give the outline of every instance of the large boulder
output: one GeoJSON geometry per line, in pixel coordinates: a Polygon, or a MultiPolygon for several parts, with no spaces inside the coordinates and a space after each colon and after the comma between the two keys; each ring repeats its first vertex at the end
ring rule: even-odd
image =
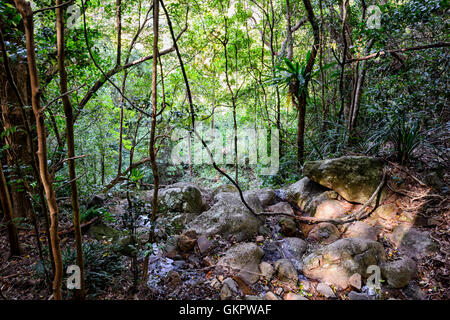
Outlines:
{"type": "Polygon", "coordinates": [[[356,273],[358,273],[367,279],[367,268],[371,265],[379,265],[386,260],[383,247],[380,243],[371,240],[355,238],[349,239],[341,239],[327,246],[320,248],[309,255],[304,259],[303,274],[309,278],[316,279],[339,288],[344,289],[348,287],[350,283],[350,277],[356,273]]]}
{"type": "Polygon", "coordinates": [[[284,190],[285,197],[289,202],[294,203],[303,211],[312,216],[316,213],[316,209],[323,201],[337,198],[337,193],[324,187],[308,178],[306,177],[289,186],[284,190]]]}
{"type": "Polygon", "coordinates": [[[162,212],[177,212],[192,213],[190,220],[196,215],[204,211],[206,206],[203,200],[201,190],[196,184],[180,182],[169,186],[159,191],[158,198],[159,203],[159,207],[162,212]]]}
{"type": "MultiPolygon", "coordinates": [[[[262,224],[261,220],[253,215],[246,207],[241,200],[238,193],[221,193],[215,196],[216,203],[207,211],[205,211],[188,224],[187,229],[191,229],[196,230],[198,234],[208,236],[219,234],[226,237],[232,235],[234,235],[238,241],[247,240],[257,235],[259,228],[262,224]]],[[[257,196],[250,194],[244,197],[249,206],[257,213],[262,211],[262,206],[257,196]]]]}
{"type": "Polygon", "coordinates": [[[235,245],[226,251],[225,255],[221,258],[219,260],[216,266],[225,268],[233,272],[237,272],[240,277],[245,281],[250,284],[252,284],[258,281],[260,274],[259,269],[259,265],[264,254],[264,251],[254,243],[240,243],[235,245]]]}
{"type": "MultiPolygon", "coordinates": [[[[335,191],[345,199],[351,202],[364,203],[368,201],[379,185],[382,174],[383,162],[376,158],[361,156],[346,156],[340,158],[306,162],[303,171],[307,177],[323,186],[331,189],[335,191]]],[[[380,201],[384,199],[386,193],[383,192],[380,201]]]]}

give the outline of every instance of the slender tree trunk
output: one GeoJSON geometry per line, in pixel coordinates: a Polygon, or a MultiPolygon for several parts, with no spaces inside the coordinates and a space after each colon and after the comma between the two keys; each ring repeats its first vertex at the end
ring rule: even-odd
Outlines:
{"type": "Polygon", "coordinates": [[[304,141],[305,123],[306,113],[307,95],[308,85],[310,78],[310,74],[312,71],[320,42],[319,27],[310,2],[309,0],[303,0],[304,5],[307,12],[307,16],[313,30],[314,40],[310,53],[310,55],[305,68],[306,79],[305,80],[304,88],[300,94],[298,101],[298,107],[299,115],[297,129],[297,151],[298,165],[301,166],[303,162],[304,158],[304,141]]]}
{"type": "MultiPolygon", "coordinates": [[[[152,171],[154,178],[154,186],[152,203],[151,228],[149,236],[149,243],[155,243],[155,224],[157,216],[158,206],[158,199],[159,179],[158,166],[156,161],[155,136],[156,129],[157,107],[158,100],[157,93],[157,67],[158,61],[157,57],[158,55],[159,21],[159,0],[153,0],[153,50],[152,83],[152,112],[150,134],[149,154],[152,171]]],[[[147,254],[144,260],[143,275],[142,282],[145,284],[148,278],[148,272],[149,254],[147,254]]]]}
{"type": "MultiPolygon", "coordinates": [[[[84,264],[82,244],[82,236],[80,222],[80,211],[79,207],[75,161],[75,153],[73,108],[68,95],[64,95],[62,99],[66,121],[66,135],[67,139],[69,176],[71,188],[71,198],[73,213],[73,223],[77,256],[77,264],[80,269],[80,289],[76,291],[76,298],[83,300],[84,298],[84,264]]],[[[68,90],[67,85],[67,74],[65,66],[65,50],[64,27],[64,8],[60,7],[56,9],[57,44],[58,62],[61,95],[65,94],[68,90]]],[[[64,0],[56,0],[56,5],[61,5],[64,0]]]]}
{"type": "Polygon", "coordinates": [[[3,214],[6,221],[8,232],[10,247],[10,256],[18,256],[21,254],[17,230],[15,224],[13,220],[13,210],[9,192],[4,174],[3,173],[3,169],[0,161],[0,196],[3,214]]]}
{"type": "Polygon", "coordinates": [[[33,14],[30,3],[23,0],[15,0],[16,6],[22,17],[24,23],[25,29],[28,67],[30,76],[31,96],[32,106],[36,121],[36,126],[38,142],[38,149],[37,153],[39,162],[39,170],[46,197],[51,219],[50,234],[55,265],[55,271],[53,285],[53,295],[54,299],[58,300],[62,299],[61,288],[63,270],[62,269],[62,258],[59,241],[58,230],[58,209],[52,179],[48,171],[47,162],[46,128],[45,129],[44,116],[40,104],[40,98],[41,94],[35,54],[34,33],[33,14]]]}

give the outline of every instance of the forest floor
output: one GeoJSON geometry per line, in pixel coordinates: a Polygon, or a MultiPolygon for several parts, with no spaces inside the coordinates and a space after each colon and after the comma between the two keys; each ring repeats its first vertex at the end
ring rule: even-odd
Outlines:
{"type": "MultiPolygon", "coordinates": [[[[434,255],[417,261],[418,276],[417,281],[423,298],[433,300],[450,299],[449,265],[450,205],[448,194],[439,193],[427,187],[417,169],[403,167],[391,163],[390,174],[403,180],[401,191],[390,187],[388,201],[395,203],[407,217],[413,219],[415,228],[427,230],[433,240],[439,243],[440,251],[434,255]]],[[[131,259],[124,257],[114,262],[120,265],[113,278],[105,279],[102,289],[87,298],[92,299],[219,299],[220,284],[228,274],[213,268],[218,256],[233,244],[233,240],[217,239],[218,245],[206,256],[199,253],[197,247],[194,253],[183,255],[183,260],[178,262],[180,273],[175,273],[162,279],[157,284],[158,290],[143,285],[133,291],[133,275],[131,271],[131,259]]],[[[40,259],[36,244],[36,238],[30,226],[24,225],[19,228],[19,236],[23,251],[20,257],[8,258],[9,251],[7,233],[5,228],[0,229],[0,300],[46,300],[52,298],[39,264],[40,259]]],[[[261,280],[250,287],[237,276],[229,275],[239,285],[240,290],[246,295],[257,295],[264,291],[271,291],[280,295],[291,290],[276,280],[268,281],[261,280]]],[[[74,247],[74,240],[69,217],[62,217],[60,227],[61,246],[64,251],[74,247]]],[[[385,298],[404,299],[411,299],[411,295],[403,289],[388,289],[384,294],[385,298]]],[[[396,257],[397,249],[385,238],[382,242],[388,257],[396,257]]],[[[324,297],[311,289],[306,296],[311,300],[325,299],[324,297]]],[[[273,217],[266,219],[267,228],[277,225],[280,217],[273,217]]],[[[338,298],[345,299],[350,289],[335,292],[338,298]]],[[[97,243],[89,235],[83,234],[84,243],[97,243]]],[[[41,229],[41,242],[45,244],[45,235],[41,229]]],[[[443,183],[448,186],[448,174],[445,174],[443,183]]],[[[309,227],[305,224],[301,229],[309,227]]]]}

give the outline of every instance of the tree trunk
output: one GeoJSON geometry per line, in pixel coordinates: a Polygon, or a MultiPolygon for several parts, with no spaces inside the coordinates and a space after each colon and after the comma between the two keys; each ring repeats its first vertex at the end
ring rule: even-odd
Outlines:
{"type": "Polygon", "coordinates": [[[0,161],[0,196],[3,214],[6,221],[8,232],[10,247],[10,256],[18,256],[21,254],[20,249],[18,235],[16,227],[13,220],[13,210],[8,188],[6,180],[4,175],[2,165],[0,161]]]}
{"type": "MultiPolygon", "coordinates": [[[[71,200],[73,212],[73,223],[77,256],[77,264],[80,269],[80,289],[76,291],[76,298],[83,300],[84,298],[84,264],[82,244],[82,238],[80,222],[80,213],[78,197],[77,182],[75,163],[75,153],[73,109],[68,95],[64,95],[62,98],[66,120],[66,135],[67,139],[69,176],[71,188],[71,200]]],[[[64,27],[64,9],[60,6],[56,11],[57,42],[58,62],[61,95],[65,94],[68,90],[67,85],[67,74],[65,66],[65,50],[64,27]]],[[[61,5],[64,0],[56,0],[56,5],[61,5]]]]}
{"type": "Polygon", "coordinates": [[[53,285],[53,298],[57,300],[62,299],[61,288],[63,270],[62,269],[62,258],[59,241],[58,230],[58,210],[55,193],[53,187],[52,179],[48,171],[47,162],[46,128],[45,129],[44,116],[40,103],[40,98],[41,94],[38,73],[37,69],[34,39],[34,32],[33,13],[30,3],[23,0],[15,0],[16,6],[22,17],[25,28],[26,45],[28,66],[30,78],[32,108],[36,121],[36,126],[38,142],[38,149],[37,153],[39,162],[39,170],[46,197],[51,219],[50,234],[55,265],[55,271],[53,285]]]}
{"type": "Polygon", "coordinates": [[[307,97],[308,84],[310,79],[310,74],[312,71],[320,42],[319,27],[312,8],[311,4],[309,0],[303,0],[305,8],[307,12],[307,16],[313,30],[314,40],[310,53],[310,55],[305,68],[305,81],[304,88],[298,97],[298,107],[299,115],[297,129],[297,150],[298,164],[300,168],[304,160],[304,139],[305,125],[307,97]]]}

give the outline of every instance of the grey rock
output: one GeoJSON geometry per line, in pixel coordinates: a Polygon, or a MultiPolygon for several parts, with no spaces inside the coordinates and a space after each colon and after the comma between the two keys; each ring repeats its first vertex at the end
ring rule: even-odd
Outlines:
{"type": "Polygon", "coordinates": [[[437,243],[431,239],[429,232],[425,231],[421,231],[414,227],[408,224],[401,224],[395,228],[391,236],[392,240],[398,248],[408,256],[413,257],[419,259],[426,257],[436,252],[439,248],[437,243]]]}
{"type": "Polygon", "coordinates": [[[225,185],[221,185],[215,189],[214,188],[213,194],[215,195],[219,193],[226,192],[238,192],[238,190],[234,185],[230,184],[223,184],[225,185]]]}
{"type": "Polygon", "coordinates": [[[197,242],[197,234],[195,230],[187,230],[180,235],[178,239],[177,245],[179,249],[183,252],[188,252],[192,250],[197,242]]]}
{"type": "Polygon", "coordinates": [[[294,215],[294,211],[290,204],[287,202],[280,202],[278,203],[268,207],[267,210],[267,211],[271,212],[282,213],[290,215],[294,215]]]}
{"type": "Polygon", "coordinates": [[[103,195],[94,195],[88,202],[86,206],[87,209],[96,208],[98,208],[104,206],[105,203],[107,198],[103,195]]]}
{"type": "Polygon", "coordinates": [[[121,236],[121,232],[104,223],[105,222],[99,222],[90,226],[87,233],[92,237],[97,240],[102,240],[106,238],[111,239],[115,241],[121,236]]]}
{"type": "Polygon", "coordinates": [[[296,270],[301,271],[303,262],[302,258],[307,249],[307,245],[305,241],[299,238],[293,237],[288,237],[279,241],[279,248],[281,249],[281,253],[283,257],[289,259],[292,263],[296,269],[296,270]]]}
{"type": "Polygon", "coordinates": [[[356,273],[349,278],[349,285],[359,290],[361,289],[362,285],[362,278],[360,274],[356,273]]]}
{"type": "MultiPolygon", "coordinates": [[[[382,175],[383,162],[376,158],[361,156],[346,156],[340,158],[306,162],[303,170],[304,174],[312,180],[322,185],[335,191],[345,199],[351,202],[357,202],[363,204],[368,201],[378,186],[382,175]]],[[[383,192],[380,201],[384,200],[385,196],[385,192],[383,192]]]]}
{"type": "MultiPolygon", "coordinates": [[[[188,224],[187,228],[196,230],[199,235],[212,236],[219,234],[225,237],[232,235],[236,237],[236,240],[240,241],[249,239],[255,236],[258,232],[259,228],[262,224],[261,220],[254,216],[245,206],[237,193],[221,193],[216,196],[216,203],[207,211],[201,214],[188,224]]],[[[246,202],[257,212],[262,212],[262,206],[258,198],[253,195],[245,196],[246,202]]]]}
{"type": "Polygon", "coordinates": [[[286,236],[291,237],[296,235],[297,233],[297,228],[296,224],[292,219],[288,218],[282,218],[279,222],[279,223],[281,227],[281,233],[286,236]]]}
{"type": "Polygon", "coordinates": [[[248,191],[248,193],[254,192],[256,194],[260,201],[263,207],[265,207],[272,204],[275,201],[276,195],[274,190],[267,188],[263,189],[261,189],[252,191],[248,191]]]}
{"type": "Polygon", "coordinates": [[[340,238],[340,233],[336,226],[330,223],[323,222],[316,225],[308,234],[307,240],[313,242],[318,242],[324,244],[329,244],[336,241],[340,238]]]}
{"type": "Polygon", "coordinates": [[[324,187],[317,183],[311,180],[307,177],[304,178],[289,186],[284,190],[285,197],[287,201],[294,203],[303,211],[309,215],[314,216],[317,206],[322,202],[329,199],[337,199],[337,193],[324,187]]]}
{"type": "Polygon", "coordinates": [[[259,296],[253,295],[246,295],[244,298],[244,300],[253,301],[263,300],[265,299],[259,296]]]}
{"type": "Polygon", "coordinates": [[[233,279],[228,277],[223,282],[223,284],[228,286],[233,293],[238,294],[239,292],[239,291],[238,287],[236,283],[233,279]]]}
{"type": "Polygon", "coordinates": [[[405,297],[409,300],[426,300],[427,298],[426,294],[423,293],[421,289],[417,284],[415,281],[411,281],[406,288],[402,289],[402,292],[405,297]]]}
{"type": "Polygon", "coordinates": [[[340,201],[331,199],[326,199],[319,204],[315,212],[314,217],[320,219],[335,219],[343,217],[345,215],[346,211],[340,201]]]}
{"type": "Polygon", "coordinates": [[[202,235],[197,240],[197,244],[200,251],[200,253],[204,254],[210,249],[213,244],[213,242],[209,240],[208,239],[206,236],[202,235]]]}
{"type": "Polygon", "coordinates": [[[274,268],[273,267],[270,263],[266,262],[261,262],[259,266],[259,270],[262,278],[269,280],[273,277],[274,272],[274,268]]]}
{"type": "Polygon", "coordinates": [[[349,279],[353,274],[358,273],[367,278],[367,267],[371,265],[378,265],[385,260],[384,247],[379,243],[371,240],[355,238],[350,238],[346,239],[341,239],[331,244],[316,250],[304,259],[303,273],[306,277],[319,280],[323,282],[341,289],[347,288],[349,284],[349,279]]]}
{"type": "Polygon", "coordinates": [[[275,262],[275,268],[278,279],[289,284],[289,285],[296,286],[298,281],[298,274],[295,268],[289,259],[281,259],[275,262]]]}
{"type": "Polygon", "coordinates": [[[374,300],[374,298],[373,297],[369,295],[364,293],[360,293],[353,291],[352,291],[348,294],[348,298],[351,300],[374,300]]]}
{"type": "Polygon", "coordinates": [[[408,258],[402,258],[402,259],[390,262],[382,263],[381,268],[382,276],[387,280],[388,284],[394,288],[401,288],[407,286],[410,281],[414,276],[416,272],[416,263],[412,259],[408,258]]]}
{"type": "Polygon", "coordinates": [[[335,298],[336,296],[334,292],[330,286],[324,283],[319,283],[316,288],[317,289],[315,290],[324,296],[328,298],[335,298]]]}
{"type": "Polygon", "coordinates": [[[185,215],[186,219],[185,222],[189,222],[197,215],[205,210],[206,206],[203,200],[200,188],[196,184],[180,182],[166,187],[160,191],[158,197],[159,207],[162,212],[177,212],[192,213],[185,215]]]}
{"type": "Polygon", "coordinates": [[[349,225],[347,229],[343,235],[344,238],[360,238],[377,241],[377,230],[373,227],[366,223],[362,221],[357,221],[349,225]]]}
{"type": "Polygon", "coordinates": [[[301,295],[292,293],[288,293],[284,296],[284,300],[310,300],[305,297],[301,295]]]}
{"type": "Polygon", "coordinates": [[[268,291],[270,292],[267,292],[264,296],[264,300],[281,300],[281,298],[280,298],[272,292],[268,291]]]}
{"type": "Polygon", "coordinates": [[[227,284],[223,284],[223,285],[220,292],[220,296],[221,300],[230,300],[233,295],[233,293],[229,286],[227,284]]]}
{"type": "Polygon", "coordinates": [[[264,253],[262,249],[258,247],[255,243],[240,243],[230,248],[225,254],[222,258],[220,258],[216,266],[225,268],[229,270],[234,272],[238,272],[238,275],[245,281],[250,284],[255,283],[259,278],[259,264],[264,253]]]}

